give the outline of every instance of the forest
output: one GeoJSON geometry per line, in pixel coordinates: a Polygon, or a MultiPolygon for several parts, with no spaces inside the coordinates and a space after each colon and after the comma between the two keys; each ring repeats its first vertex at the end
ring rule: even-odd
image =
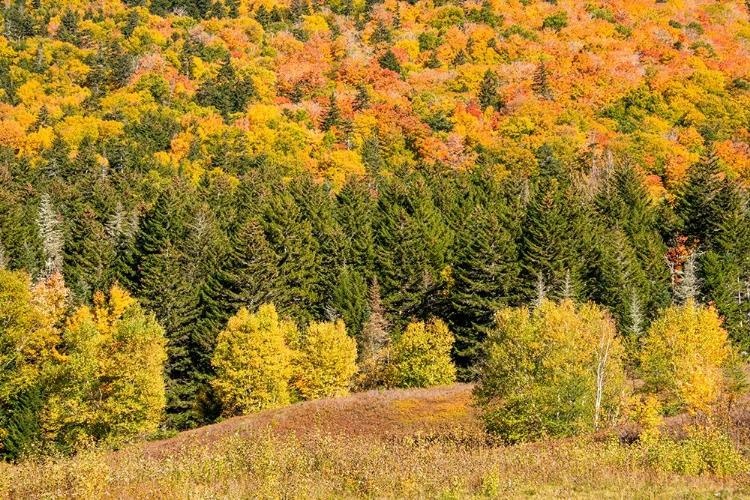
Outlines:
{"type": "Polygon", "coordinates": [[[728,422],[746,384],[744,372],[750,339],[750,6],[740,1],[420,0],[7,0],[0,9],[0,453],[11,462],[34,454],[75,453],[94,445],[115,446],[146,437],[157,438],[261,410],[366,390],[471,383],[487,429],[505,444],[574,436],[637,421],[642,443],[666,457],[660,419],[687,413],[695,424],[686,446],[710,447],[723,458],[696,465],[663,467],[728,475],[747,466],[728,422]]]}

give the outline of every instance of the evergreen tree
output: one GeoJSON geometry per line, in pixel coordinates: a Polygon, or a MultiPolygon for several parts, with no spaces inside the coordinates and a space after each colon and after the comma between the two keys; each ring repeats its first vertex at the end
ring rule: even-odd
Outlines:
{"type": "Polygon", "coordinates": [[[370,104],[371,97],[369,92],[365,84],[360,84],[357,88],[357,93],[354,100],[353,105],[354,111],[361,111],[368,108],[370,104]]]}
{"type": "Polygon", "coordinates": [[[41,198],[37,220],[39,235],[43,243],[43,246],[46,257],[46,261],[42,275],[45,277],[62,271],[63,261],[63,251],[64,239],[61,227],[61,220],[52,203],[50,195],[44,193],[41,198]]]}
{"type": "Polygon", "coordinates": [[[497,111],[505,107],[499,91],[500,84],[499,79],[495,71],[488,69],[485,73],[481,83],[478,95],[479,103],[483,111],[490,106],[497,111]]]}
{"type": "Polygon", "coordinates": [[[76,45],[80,42],[80,37],[78,24],[79,20],[78,15],[70,9],[66,9],[60,20],[60,24],[56,34],[58,40],[76,45]]]}
{"type": "Polygon", "coordinates": [[[343,319],[345,324],[349,326],[348,331],[353,335],[358,335],[362,329],[367,316],[367,286],[364,277],[346,264],[341,269],[336,283],[332,290],[329,305],[329,320],[340,318],[343,319]]]}
{"type": "Polygon", "coordinates": [[[552,92],[549,83],[549,72],[543,59],[541,60],[533,76],[532,88],[536,94],[547,100],[552,100],[553,98],[552,92]]]}
{"type": "Polygon", "coordinates": [[[566,277],[570,271],[575,286],[578,286],[580,260],[576,248],[576,233],[579,228],[572,222],[575,216],[570,198],[570,191],[562,189],[556,178],[540,182],[533,197],[530,201],[524,219],[520,250],[522,271],[521,276],[527,299],[532,300],[536,294],[536,285],[540,275],[547,288],[549,297],[560,298],[565,287],[566,277]]]}
{"type": "Polygon", "coordinates": [[[378,62],[381,67],[399,74],[401,73],[401,66],[396,56],[392,50],[388,49],[384,54],[379,57],[378,62]]]}
{"type": "Polygon", "coordinates": [[[336,98],[333,92],[331,94],[329,107],[325,115],[321,126],[322,130],[327,131],[334,127],[340,126],[341,122],[341,112],[338,106],[336,98]]]}
{"type": "Polygon", "coordinates": [[[450,303],[449,322],[456,335],[454,357],[459,367],[459,377],[464,380],[471,378],[470,369],[477,360],[478,350],[485,335],[485,328],[491,325],[495,312],[513,302],[519,271],[515,229],[507,205],[499,203],[484,207],[477,206],[463,229],[457,236],[457,254],[453,274],[454,283],[450,289],[450,303]]]}
{"type": "Polygon", "coordinates": [[[683,223],[685,236],[702,244],[711,245],[718,231],[724,215],[724,208],[721,203],[722,199],[720,195],[722,188],[718,159],[712,151],[707,158],[691,166],[688,172],[687,180],[680,194],[677,204],[677,214],[683,223]]]}
{"type": "Polygon", "coordinates": [[[224,306],[227,313],[234,314],[241,306],[253,311],[265,303],[271,303],[276,299],[275,290],[279,283],[278,257],[266,239],[263,228],[258,219],[252,218],[242,225],[237,232],[231,239],[231,248],[224,266],[221,280],[224,293],[224,306]]]}
{"type": "Polygon", "coordinates": [[[263,213],[263,224],[268,242],[279,259],[277,264],[278,274],[276,293],[278,309],[281,314],[302,322],[322,316],[322,294],[321,279],[322,273],[321,264],[320,243],[314,236],[312,223],[305,218],[294,198],[289,192],[282,189],[271,197],[263,213]]]}
{"type": "Polygon", "coordinates": [[[188,235],[186,224],[188,208],[184,193],[174,186],[162,193],[139,229],[136,242],[138,255],[138,296],[146,308],[154,312],[164,328],[167,341],[167,410],[169,424],[181,429],[187,425],[197,387],[193,378],[193,367],[190,353],[192,330],[199,316],[197,292],[185,278],[185,271],[188,261],[177,245],[188,235]]]}
{"type": "Polygon", "coordinates": [[[376,276],[374,277],[368,292],[368,318],[358,339],[358,353],[359,373],[357,378],[356,385],[359,389],[366,390],[386,385],[386,371],[390,357],[390,325],[386,319],[385,310],[382,305],[379,284],[376,276]]]}
{"type": "Polygon", "coordinates": [[[428,312],[424,307],[429,298],[439,287],[442,273],[445,269],[447,253],[452,243],[454,234],[446,225],[439,210],[435,207],[429,187],[422,176],[415,175],[405,179],[395,178],[381,186],[377,215],[375,219],[376,261],[378,273],[382,286],[384,303],[394,321],[403,325],[413,318],[424,317],[428,312]]]}

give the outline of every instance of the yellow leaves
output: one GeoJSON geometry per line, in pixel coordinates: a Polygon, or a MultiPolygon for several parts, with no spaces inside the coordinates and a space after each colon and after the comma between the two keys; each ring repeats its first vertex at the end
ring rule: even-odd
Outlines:
{"type": "Polygon", "coordinates": [[[729,360],[731,351],[726,330],[722,326],[722,321],[715,309],[696,305],[691,299],[685,306],[671,306],[651,325],[644,340],[640,361],[647,387],[659,397],[669,409],[683,408],[692,413],[710,414],[713,406],[720,400],[725,388],[723,366],[729,360]]]}
{"type": "Polygon", "coordinates": [[[309,325],[302,339],[300,353],[296,356],[295,365],[296,372],[294,385],[299,391],[301,396],[307,400],[331,397],[338,397],[348,394],[351,381],[357,370],[357,350],[356,341],[348,335],[342,319],[337,321],[321,323],[314,322],[309,325]]]}
{"type": "Polygon", "coordinates": [[[293,336],[292,325],[280,321],[274,305],[262,305],[257,313],[251,314],[243,307],[229,321],[225,329],[219,334],[212,362],[216,370],[216,377],[212,383],[224,405],[225,414],[230,415],[242,414],[285,405],[290,399],[288,384],[292,374],[292,353],[287,344],[287,337],[293,336]]]}
{"type": "Polygon", "coordinates": [[[65,141],[70,145],[72,149],[77,149],[85,137],[95,140],[119,136],[124,133],[124,127],[122,123],[114,121],[109,121],[89,116],[73,115],[75,116],[68,116],[60,123],[56,126],[56,130],[65,141]]]}
{"type": "Polygon", "coordinates": [[[303,16],[303,20],[302,27],[303,31],[306,35],[310,36],[316,33],[328,31],[330,29],[326,20],[324,16],[317,14],[312,15],[303,16]]]}
{"type": "Polygon", "coordinates": [[[456,381],[456,369],[450,357],[450,353],[456,338],[444,322],[438,319],[434,319],[429,322],[410,323],[402,334],[394,342],[391,352],[391,364],[388,368],[386,377],[390,383],[398,387],[425,387],[450,384],[456,381]]]}
{"type": "Polygon", "coordinates": [[[16,120],[4,119],[0,121],[0,145],[2,145],[13,150],[17,150],[21,149],[24,143],[25,128],[18,123],[16,120]]]}
{"type": "Polygon", "coordinates": [[[624,351],[612,318],[595,304],[576,305],[569,299],[556,304],[545,300],[531,313],[527,307],[500,310],[495,316],[495,327],[487,333],[486,360],[480,383],[475,392],[479,402],[484,408],[484,418],[489,428],[511,442],[550,436],[570,436],[582,431],[617,423],[629,389],[623,366],[624,351]]]}

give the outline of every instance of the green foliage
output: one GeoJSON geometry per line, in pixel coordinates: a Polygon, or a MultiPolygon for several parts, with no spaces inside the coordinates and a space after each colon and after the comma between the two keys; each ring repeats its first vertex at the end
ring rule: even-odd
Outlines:
{"type": "Polygon", "coordinates": [[[439,385],[445,385],[455,382],[456,376],[456,370],[450,358],[450,354],[455,338],[444,321],[433,319],[428,322],[410,323],[393,344],[390,363],[387,376],[389,383],[397,387],[427,387],[439,385]]]}
{"type": "Polygon", "coordinates": [[[401,74],[401,66],[397,58],[393,52],[389,49],[379,57],[378,62],[382,68],[401,74]]]}
{"type": "Polygon", "coordinates": [[[568,26],[568,21],[567,12],[562,11],[548,17],[543,20],[542,28],[544,29],[549,28],[558,31],[568,26]]]}
{"type": "Polygon", "coordinates": [[[714,428],[693,427],[685,439],[677,441],[665,436],[660,436],[656,439],[641,443],[641,447],[647,462],[653,467],[664,472],[696,476],[709,474],[721,477],[725,477],[745,473],[750,469],[750,465],[746,458],[736,446],[729,435],[714,428]]]}
{"type": "Polygon", "coordinates": [[[572,301],[566,300],[558,304],[545,300],[532,312],[526,307],[502,310],[496,314],[496,326],[488,332],[480,381],[475,390],[476,400],[483,412],[483,418],[488,430],[509,443],[549,438],[566,437],[616,424],[620,418],[628,387],[623,366],[623,350],[612,319],[596,305],[588,304],[576,307],[572,301]]]}

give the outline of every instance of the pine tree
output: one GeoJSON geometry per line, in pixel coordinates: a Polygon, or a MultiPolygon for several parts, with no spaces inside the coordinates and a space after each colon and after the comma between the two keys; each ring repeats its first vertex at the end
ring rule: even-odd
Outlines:
{"type": "Polygon", "coordinates": [[[384,69],[392,71],[399,74],[401,73],[401,66],[396,56],[392,50],[388,49],[384,54],[379,57],[378,62],[380,66],[384,69]]]}
{"type": "Polygon", "coordinates": [[[477,206],[463,229],[457,236],[457,256],[453,271],[454,284],[450,289],[450,325],[456,336],[454,356],[460,369],[460,379],[470,378],[469,368],[477,361],[478,350],[485,335],[485,328],[492,324],[494,313],[499,309],[512,303],[519,272],[517,248],[511,214],[507,213],[507,205],[497,203],[487,207],[477,206]]]}
{"type": "Polygon", "coordinates": [[[343,265],[340,271],[338,279],[331,293],[331,297],[329,303],[329,320],[333,320],[341,317],[346,325],[350,325],[348,329],[352,335],[358,335],[362,329],[367,316],[367,287],[365,279],[362,275],[347,265],[343,265]]]}
{"type": "Polygon", "coordinates": [[[341,122],[341,112],[337,103],[335,93],[332,92],[330,98],[330,104],[328,109],[324,117],[323,121],[321,125],[322,130],[327,131],[334,127],[340,126],[341,122]]]}
{"type": "Polygon", "coordinates": [[[710,245],[717,233],[724,215],[720,197],[721,185],[718,157],[712,151],[706,159],[699,162],[690,167],[687,180],[680,194],[677,204],[677,214],[683,222],[685,235],[693,240],[710,245]]]}
{"type": "Polygon", "coordinates": [[[273,302],[276,298],[274,294],[279,278],[278,257],[267,241],[262,226],[256,218],[252,218],[241,226],[237,233],[231,239],[231,248],[225,264],[221,280],[224,293],[224,300],[226,311],[233,314],[243,306],[253,311],[263,304],[273,302]]]}
{"type": "Polygon", "coordinates": [[[428,312],[424,307],[429,298],[440,287],[441,273],[445,270],[447,253],[452,245],[454,234],[445,223],[441,214],[434,204],[432,194],[423,177],[415,175],[404,180],[395,178],[381,186],[378,210],[375,220],[376,260],[385,305],[394,320],[403,325],[413,317],[424,317],[428,312]]]}
{"type": "Polygon", "coordinates": [[[363,277],[372,278],[375,257],[373,223],[377,202],[372,193],[367,178],[351,175],[336,197],[337,204],[335,208],[334,216],[339,226],[344,239],[343,244],[343,263],[363,277]]]}
{"type": "Polygon", "coordinates": [[[361,111],[368,108],[370,104],[371,98],[370,94],[365,84],[360,84],[357,88],[357,94],[354,99],[353,106],[354,111],[361,111]]]}
{"type": "Polygon", "coordinates": [[[155,313],[165,330],[168,357],[167,368],[167,412],[170,425],[180,428],[186,427],[197,387],[192,377],[193,369],[190,351],[194,322],[201,316],[198,307],[198,291],[186,280],[185,272],[188,262],[177,244],[185,239],[188,232],[186,221],[188,208],[186,194],[176,186],[172,186],[160,195],[155,205],[143,221],[136,238],[138,258],[138,297],[146,308],[155,313]]]}
{"type": "Polygon", "coordinates": [[[278,257],[278,277],[275,293],[279,312],[303,323],[317,317],[321,317],[323,312],[323,294],[321,279],[324,274],[321,265],[320,242],[314,235],[312,222],[306,219],[294,198],[288,191],[282,190],[271,197],[263,213],[263,225],[268,242],[278,257]]]}
{"type": "Polygon", "coordinates": [[[368,318],[358,339],[358,353],[359,373],[357,379],[356,386],[360,389],[366,390],[385,385],[386,370],[390,356],[390,326],[386,318],[385,311],[382,305],[378,279],[374,276],[368,294],[368,318]]]}
{"type": "Polygon", "coordinates": [[[547,100],[552,100],[553,98],[552,92],[549,83],[549,72],[543,59],[541,60],[533,76],[532,88],[536,94],[547,100]]]}
{"type": "Polygon", "coordinates": [[[675,288],[674,294],[675,303],[679,305],[687,304],[689,301],[696,302],[699,294],[700,284],[697,267],[698,257],[695,250],[688,255],[684,262],[682,269],[677,272],[679,280],[675,288]]]}
{"type": "Polygon", "coordinates": [[[580,261],[576,249],[576,232],[581,229],[572,223],[575,215],[572,211],[572,203],[569,199],[569,191],[561,189],[556,178],[541,182],[537,187],[535,195],[530,201],[524,219],[520,250],[522,271],[521,275],[527,299],[532,300],[536,294],[536,286],[540,276],[545,284],[549,296],[555,298],[561,297],[568,272],[572,274],[573,286],[578,287],[580,261]]]}
{"type": "Polygon", "coordinates": [[[481,83],[478,95],[479,103],[483,111],[490,107],[497,111],[505,107],[499,91],[500,84],[499,79],[495,71],[488,69],[485,73],[481,83]]]}

